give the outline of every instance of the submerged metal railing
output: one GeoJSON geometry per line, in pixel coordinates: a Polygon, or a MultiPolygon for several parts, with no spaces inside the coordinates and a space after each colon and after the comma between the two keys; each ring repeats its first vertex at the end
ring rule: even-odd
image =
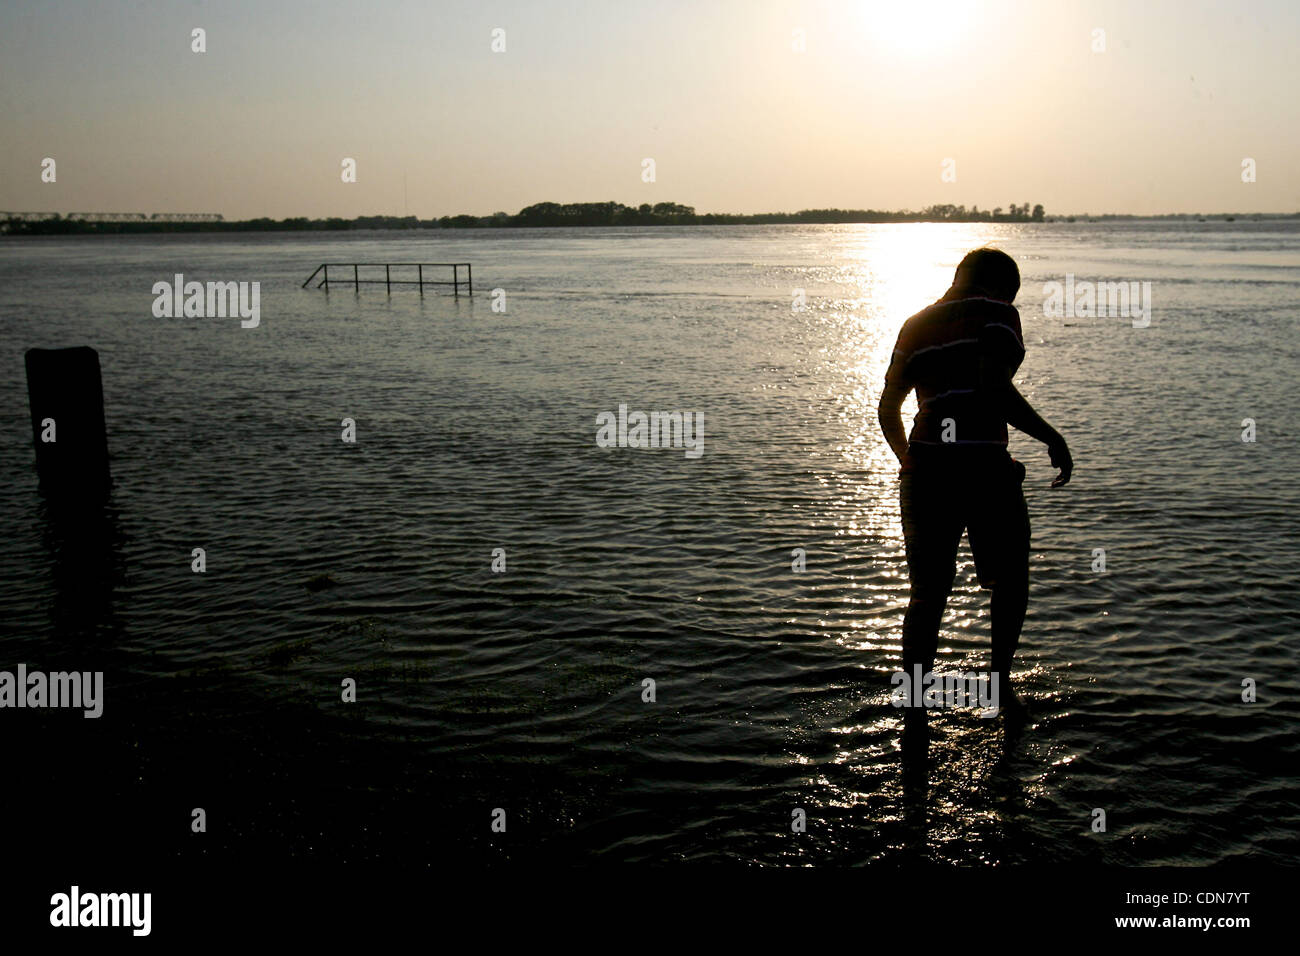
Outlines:
{"type": "Polygon", "coordinates": [[[322,263],[301,286],[305,288],[319,275],[324,275],[315,288],[324,288],[328,293],[331,280],[336,284],[353,285],[358,291],[361,284],[384,284],[389,293],[393,285],[417,285],[422,294],[425,285],[451,285],[455,296],[460,295],[460,285],[466,285],[467,293],[472,295],[472,266],[468,263],[322,263]],[[384,270],[384,279],[360,279],[359,268],[377,268],[382,266],[384,270]],[[425,268],[434,269],[451,269],[451,280],[425,278],[425,268]],[[416,279],[391,278],[393,268],[416,270],[416,279]],[[339,270],[352,269],[353,276],[331,279],[328,271],[330,267],[339,270]]]}

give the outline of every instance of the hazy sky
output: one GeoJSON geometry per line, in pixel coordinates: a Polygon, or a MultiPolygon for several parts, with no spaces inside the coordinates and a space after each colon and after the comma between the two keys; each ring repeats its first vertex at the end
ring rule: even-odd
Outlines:
{"type": "Polygon", "coordinates": [[[512,212],[538,201],[682,202],[704,211],[760,212],[819,207],[897,209],[949,203],[989,207],[1042,202],[1049,212],[1300,211],[1300,1],[1220,2],[762,2],[758,0],[606,0],[602,2],[356,2],[352,0],[192,2],[88,2],[5,0],[0,7],[0,210],[219,212],[230,218],[512,212]],[[357,183],[341,182],[342,158],[357,160],[357,183]],[[57,160],[57,183],[41,183],[43,158],[57,160]],[[207,53],[190,51],[194,27],[206,29],[207,53]],[[1242,183],[1242,160],[1255,159],[1257,182],[1242,183]],[[491,51],[493,28],[505,29],[506,52],[491,51]],[[642,182],[642,159],[655,159],[656,182],[642,182]],[[956,182],[940,181],[946,158],[955,160],[956,182]],[[1105,52],[1093,52],[1094,28],[1105,29],[1105,52]]]}

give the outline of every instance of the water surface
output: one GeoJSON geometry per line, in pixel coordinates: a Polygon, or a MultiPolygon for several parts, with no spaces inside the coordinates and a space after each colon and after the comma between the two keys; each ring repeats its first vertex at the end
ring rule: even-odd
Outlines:
{"type": "MultiPolygon", "coordinates": [[[[11,712],[22,753],[45,768],[22,789],[34,833],[55,833],[71,787],[95,793],[100,836],[165,854],[494,861],[703,861],[846,865],[920,858],[966,864],[1291,862],[1297,847],[1297,800],[1300,448],[1295,400],[1300,231],[1294,223],[806,226],[34,239],[0,241],[1,435],[0,667],[105,669],[108,688],[104,719],[11,712]],[[874,420],[884,369],[901,321],[943,293],[962,252],[991,239],[1020,261],[1026,354],[1019,387],[1072,444],[1077,474],[1068,489],[1052,490],[1045,450],[1016,433],[1034,531],[1031,604],[1017,665],[1035,718],[1019,736],[966,710],[935,716],[925,789],[903,792],[899,712],[887,703],[907,594],[894,465],[874,420]],[[90,545],[64,533],[35,490],[22,351],[85,343],[100,350],[116,486],[108,519],[90,545]],[[472,261],[478,290],[471,297],[298,286],[321,261],[472,261]],[[179,272],[192,279],[261,282],[261,327],[241,330],[237,319],[154,319],[152,285],[179,272]],[[703,412],[705,454],[596,447],[596,415],[628,408],[703,412]],[[1044,317],[1042,284],[1065,277],[1152,282],[1153,321],[1044,317]],[[187,825],[196,805],[217,821],[198,850],[187,825]],[[507,835],[489,833],[495,807],[507,809],[507,835]],[[790,834],[792,809],[807,810],[808,833],[790,834]],[[358,703],[340,702],[341,680],[358,681],[358,703]],[[207,549],[207,573],[190,572],[193,547],[207,549]],[[1107,810],[1108,833],[1090,832],[1093,808],[1107,810]],[[341,419],[356,420],[357,444],[340,441],[341,419]],[[1258,681],[1258,702],[1241,702],[1242,679],[1258,681]],[[1258,441],[1242,443],[1243,418],[1257,422],[1258,441]],[[490,570],[495,548],[506,550],[506,573],[490,570]],[[791,571],[794,548],[806,551],[807,571],[791,571]]],[[[941,670],[988,667],[988,610],[964,544],[939,650],[941,670]]]]}

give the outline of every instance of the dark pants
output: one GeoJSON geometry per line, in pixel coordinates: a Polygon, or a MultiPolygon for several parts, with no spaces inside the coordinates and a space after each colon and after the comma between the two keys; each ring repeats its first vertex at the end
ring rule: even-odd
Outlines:
{"type": "Polygon", "coordinates": [[[903,661],[905,670],[920,662],[926,672],[932,669],[942,617],[955,576],[956,555],[963,531],[967,533],[981,586],[992,590],[993,671],[1007,670],[1019,639],[1027,598],[1030,525],[1022,488],[1024,467],[999,446],[934,447],[914,446],[910,451],[912,467],[901,476],[900,503],[912,594],[903,627],[903,661]]]}

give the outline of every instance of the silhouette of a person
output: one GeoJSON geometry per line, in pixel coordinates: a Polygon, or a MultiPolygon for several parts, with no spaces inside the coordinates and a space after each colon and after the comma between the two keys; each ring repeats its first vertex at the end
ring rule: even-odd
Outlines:
{"type": "Polygon", "coordinates": [[[1012,304],[1021,283],[1015,260],[1000,250],[981,248],[967,254],[957,268],[952,286],[940,300],[908,319],[900,330],[878,407],[880,426],[900,465],[900,503],[911,591],[903,629],[903,666],[910,678],[918,662],[924,674],[932,671],[942,617],[955,575],[955,558],[963,531],[967,532],[980,585],[991,590],[992,675],[996,675],[999,706],[1017,714],[1024,709],[1010,682],[1010,669],[1027,607],[1030,525],[1022,487],[1026,469],[1007,452],[1008,424],[1048,445],[1052,465],[1060,470],[1050,487],[1066,485],[1074,466],[1065,439],[1036,413],[1011,381],[1025,356],[1019,314],[1012,304]],[[908,439],[901,416],[901,405],[912,388],[917,390],[918,412],[908,439]]]}

